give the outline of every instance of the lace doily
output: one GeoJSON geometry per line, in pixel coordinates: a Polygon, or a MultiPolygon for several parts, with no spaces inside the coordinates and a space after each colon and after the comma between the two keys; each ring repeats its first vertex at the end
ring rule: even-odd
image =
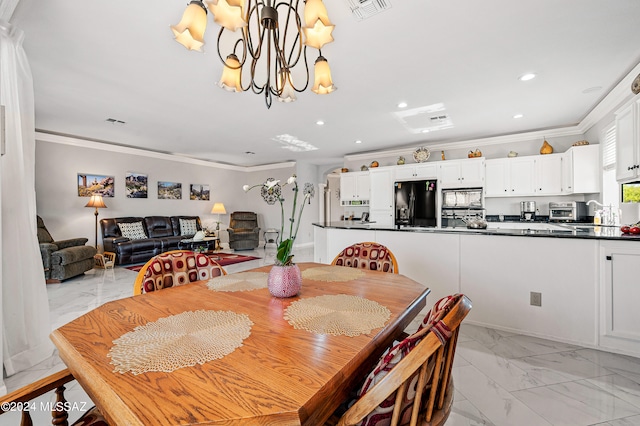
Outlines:
{"type": "Polygon", "coordinates": [[[221,276],[210,280],[207,285],[210,290],[230,292],[239,291],[249,291],[263,288],[267,288],[267,283],[268,273],[264,272],[242,272],[233,274],[221,276]]]}
{"type": "Polygon", "coordinates": [[[342,282],[354,280],[362,277],[366,274],[360,269],[340,266],[321,266],[306,269],[302,273],[303,279],[307,279],[319,281],[334,282],[342,282]]]}
{"type": "Polygon", "coordinates": [[[326,295],[303,299],[293,302],[285,311],[284,317],[295,329],[301,329],[318,334],[322,334],[355,336],[368,333],[373,329],[382,327],[390,317],[391,313],[388,308],[376,302],[357,296],[339,294],[337,295],[326,295]]]}
{"type": "Polygon", "coordinates": [[[138,327],[113,341],[114,345],[108,353],[115,372],[125,373],[130,372],[135,375],[147,372],[171,372],[177,369],[204,363],[224,357],[242,345],[244,340],[249,336],[253,323],[246,314],[239,314],[229,311],[198,310],[184,312],[180,314],[158,319],[158,320],[138,327]]]}

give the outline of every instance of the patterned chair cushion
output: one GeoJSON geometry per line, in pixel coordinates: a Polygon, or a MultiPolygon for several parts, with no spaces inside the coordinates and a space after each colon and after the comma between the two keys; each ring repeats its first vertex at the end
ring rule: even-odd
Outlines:
{"type": "MultiPolygon", "coordinates": [[[[444,345],[453,334],[442,320],[463,295],[457,294],[451,296],[447,296],[439,300],[427,314],[418,330],[412,335],[399,342],[394,342],[393,346],[384,353],[376,366],[366,379],[357,396],[360,397],[367,392],[393,369],[428,333],[433,332],[444,345]]],[[[364,426],[377,426],[388,425],[391,419],[395,403],[396,394],[395,392],[367,416],[358,424],[364,426]]],[[[415,396],[419,370],[411,379],[407,392],[403,400],[399,424],[408,424],[415,396]]],[[[431,369],[428,374],[432,374],[431,369]]]]}
{"type": "Polygon", "coordinates": [[[148,238],[145,232],[144,227],[142,222],[132,222],[130,223],[119,223],[118,226],[120,229],[121,235],[132,240],[144,239],[148,238]]]}
{"type": "Polygon", "coordinates": [[[368,243],[358,243],[344,249],[334,260],[332,264],[339,266],[343,266],[394,273],[394,264],[391,252],[383,245],[376,243],[368,243]]]}
{"type": "Polygon", "coordinates": [[[74,422],[72,426],[108,426],[108,424],[98,409],[95,406],[90,409],[75,422],[74,422]]]}
{"type": "Polygon", "coordinates": [[[169,253],[156,256],[149,264],[142,281],[142,293],[145,293],[175,286],[183,285],[192,282],[200,280],[206,280],[223,274],[221,267],[206,255],[201,253],[187,252],[179,252],[177,253],[169,253]]]}

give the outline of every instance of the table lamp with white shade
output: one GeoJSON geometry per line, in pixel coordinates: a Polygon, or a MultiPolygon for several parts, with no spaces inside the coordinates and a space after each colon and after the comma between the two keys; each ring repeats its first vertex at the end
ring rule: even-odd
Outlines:
{"type": "Polygon", "coordinates": [[[216,231],[220,231],[220,216],[221,214],[225,214],[227,213],[225,207],[223,203],[219,203],[217,202],[216,204],[215,202],[211,211],[212,214],[216,214],[218,215],[218,219],[216,222],[216,231]]]}

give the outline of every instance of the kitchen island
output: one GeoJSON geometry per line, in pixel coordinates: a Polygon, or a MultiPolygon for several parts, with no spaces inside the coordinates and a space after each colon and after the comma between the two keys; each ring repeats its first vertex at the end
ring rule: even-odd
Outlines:
{"type": "Polygon", "coordinates": [[[396,228],[352,221],[342,221],[315,225],[315,262],[328,263],[346,246],[359,241],[375,241],[387,246],[398,259],[399,272],[430,288],[432,302],[447,294],[462,292],[474,300],[474,309],[466,320],[471,323],[640,357],[640,310],[635,309],[632,301],[640,299],[640,288],[635,272],[640,262],[640,237],[622,234],[617,227],[595,227],[583,224],[581,228],[541,229],[525,228],[520,224],[509,227],[506,222],[501,225],[490,223],[491,228],[484,230],[460,228],[396,228]],[[541,301],[540,306],[531,305],[532,299],[541,301]]]}

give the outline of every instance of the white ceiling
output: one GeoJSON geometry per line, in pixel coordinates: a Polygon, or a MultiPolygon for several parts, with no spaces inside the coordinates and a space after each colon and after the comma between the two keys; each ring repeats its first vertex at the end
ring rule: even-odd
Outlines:
{"type": "MultiPolygon", "coordinates": [[[[299,94],[297,102],[285,104],[276,101],[268,111],[261,96],[250,93],[229,93],[214,85],[223,69],[215,49],[218,28],[209,20],[204,54],[189,51],[174,41],[168,25],[177,24],[188,1],[74,0],[21,0],[11,21],[25,32],[25,46],[34,78],[36,109],[36,128],[40,130],[237,165],[254,165],[293,160],[325,165],[341,164],[345,154],[464,140],[575,125],[580,122],[611,89],[640,62],[640,0],[541,0],[529,2],[508,0],[390,0],[392,8],[359,22],[352,16],[346,0],[323,0],[335,25],[334,41],[322,50],[330,64],[337,91],[321,97],[309,91],[299,94]],[[446,111],[428,115],[448,115],[454,127],[427,133],[414,133],[395,116],[399,101],[407,102],[409,110],[443,102],[446,111]],[[309,152],[290,152],[272,138],[286,133],[320,148],[309,152]],[[534,71],[539,77],[529,82],[519,82],[518,76],[534,71]],[[124,121],[124,125],[107,123],[108,118],[124,121]],[[315,124],[318,119],[327,122],[321,127],[315,124]],[[525,115],[520,119],[511,118],[518,113],[525,115]]],[[[409,117],[407,123],[425,122],[421,117],[409,117]]],[[[318,54],[310,48],[310,67],[318,54]]]]}

